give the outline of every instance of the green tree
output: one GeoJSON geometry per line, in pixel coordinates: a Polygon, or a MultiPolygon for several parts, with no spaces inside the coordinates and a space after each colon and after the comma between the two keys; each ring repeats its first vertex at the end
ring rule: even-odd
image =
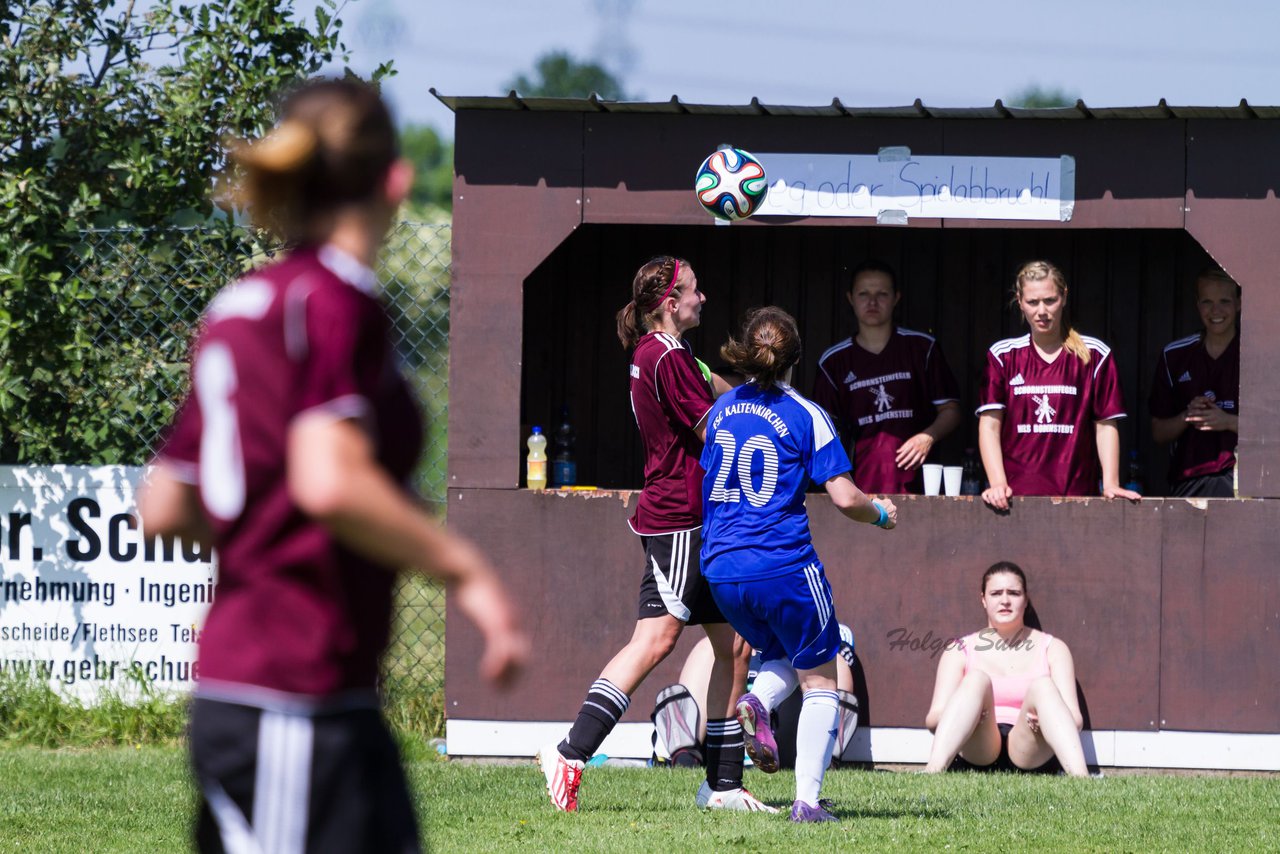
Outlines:
{"type": "Polygon", "coordinates": [[[557,51],[542,55],[535,63],[535,77],[531,79],[522,73],[506,85],[508,89],[513,89],[523,96],[536,97],[574,97],[585,98],[594,92],[603,99],[614,100],[628,100],[634,97],[624,92],[620,81],[598,64],[578,62],[565,52],[557,51]]]}
{"type": "Polygon", "coordinates": [[[102,377],[113,361],[125,359],[140,372],[148,369],[138,361],[161,358],[126,340],[98,341],[85,321],[91,305],[120,297],[131,282],[91,280],[69,271],[94,265],[94,248],[84,240],[84,228],[208,221],[216,214],[210,197],[223,165],[220,142],[224,136],[258,134],[269,126],[278,91],[347,55],[330,0],[325,0],[308,22],[294,18],[288,0],[211,0],[193,5],[157,0],[143,14],[132,0],[40,0],[0,5],[0,150],[0,462],[134,463],[139,450],[119,440],[121,417],[163,423],[173,402],[141,396],[137,387],[115,389],[102,377]]]}
{"type": "Polygon", "coordinates": [[[409,200],[413,218],[433,221],[432,217],[423,215],[428,212],[451,211],[452,199],[453,165],[454,146],[452,142],[441,138],[432,126],[410,124],[401,129],[401,145],[404,156],[414,164],[415,178],[409,200]]]}
{"type": "Polygon", "coordinates": [[[1071,107],[1075,105],[1078,99],[1078,95],[1060,87],[1045,87],[1038,84],[1030,84],[1003,99],[1007,105],[1029,109],[1071,107]]]}

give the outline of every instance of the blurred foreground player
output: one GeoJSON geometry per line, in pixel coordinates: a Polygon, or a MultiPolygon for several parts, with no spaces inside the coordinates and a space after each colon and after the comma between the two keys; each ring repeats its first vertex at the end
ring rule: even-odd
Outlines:
{"type": "Polygon", "coordinates": [[[414,814],[397,751],[379,712],[378,662],[388,640],[395,569],[414,567],[449,584],[458,604],[484,635],[483,676],[501,683],[513,678],[529,650],[508,597],[485,558],[470,544],[438,527],[407,487],[420,451],[421,419],[393,354],[390,325],[370,266],[410,185],[412,170],[399,156],[392,121],[375,90],[357,82],[313,82],[286,98],[279,125],[261,141],[235,145],[229,154],[241,171],[243,199],[257,223],[271,229],[292,248],[284,257],[228,286],[212,301],[194,350],[191,387],[139,502],[147,534],[176,534],[212,543],[219,554],[219,583],[199,644],[200,675],[191,712],[190,750],[202,799],[195,837],[201,851],[420,851],[414,814]]]}

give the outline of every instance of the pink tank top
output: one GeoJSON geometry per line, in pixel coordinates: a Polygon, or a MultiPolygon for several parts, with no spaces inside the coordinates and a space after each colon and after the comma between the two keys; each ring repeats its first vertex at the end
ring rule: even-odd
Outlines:
{"type": "MultiPolygon", "coordinates": [[[[1042,633],[1043,641],[1037,665],[1029,673],[1010,676],[1001,676],[987,673],[991,680],[994,698],[995,716],[997,724],[1008,724],[1012,725],[1016,723],[1028,688],[1032,681],[1043,676],[1050,676],[1050,671],[1047,652],[1053,639],[1051,635],[1042,633]]],[[[962,642],[966,660],[965,667],[966,675],[973,667],[973,648],[979,641],[979,632],[963,637],[962,642]]],[[[981,642],[991,642],[984,638],[981,642]]]]}

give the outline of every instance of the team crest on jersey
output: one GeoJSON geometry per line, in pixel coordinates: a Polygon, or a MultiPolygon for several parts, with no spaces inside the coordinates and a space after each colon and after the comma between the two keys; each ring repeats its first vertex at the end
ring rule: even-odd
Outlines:
{"type": "Polygon", "coordinates": [[[887,392],[883,383],[881,383],[871,391],[875,397],[875,404],[877,408],[877,412],[883,413],[891,407],[894,397],[887,392]]]}
{"type": "Polygon", "coordinates": [[[1186,371],[1179,377],[1178,382],[1191,382],[1192,378],[1189,372],[1190,371],[1186,371]]]}
{"type": "Polygon", "coordinates": [[[1018,434],[1074,434],[1075,424],[1061,424],[1053,422],[1058,413],[1051,401],[1050,393],[1070,393],[1074,394],[1074,390],[1069,392],[1053,391],[1059,387],[1027,386],[1026,391],[1030,392],[1031,399],[1036,406],[1034,413],[1035,417],[1035,423],[1020,423],[1015,426],[1018,434]],[[1044,388],[1044,393],[1038,394],[1033,393],[1044,388]]]}
{"type": "Polygon", "coordinates": [[[1013,386],[1016,385],[1022,385],[1025,381],[1023,375],[1019,372],[1014,378],[1010,380],[1009,385],[1013,386]]]}
{"type": "Polygon", "coordinates": [[[1037,425],[1051,422],[1056,415],[1056,410],[1052,406],[1049,399],[1049,395],[1047,393],[1043,395],[1033,395],[1032,400],[1038,405],[1035,413],[1037,425]]]}
{"type": "Polygon", "coordinates": [[[637,365],[631,364],[629,369],[631,377],[637,379],[640,377],[640,371],[637,365]]]}

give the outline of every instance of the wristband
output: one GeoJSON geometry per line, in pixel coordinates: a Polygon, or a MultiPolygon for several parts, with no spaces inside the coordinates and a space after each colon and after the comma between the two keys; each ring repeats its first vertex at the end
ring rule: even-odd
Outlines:
{"type": "Polygon", "coordinates": [[[886,510],[878,501],[872,500],[873,504],[879,512],[879,518],[871,524],[880,528],[885,528],[889,518],[886,510]]]}

